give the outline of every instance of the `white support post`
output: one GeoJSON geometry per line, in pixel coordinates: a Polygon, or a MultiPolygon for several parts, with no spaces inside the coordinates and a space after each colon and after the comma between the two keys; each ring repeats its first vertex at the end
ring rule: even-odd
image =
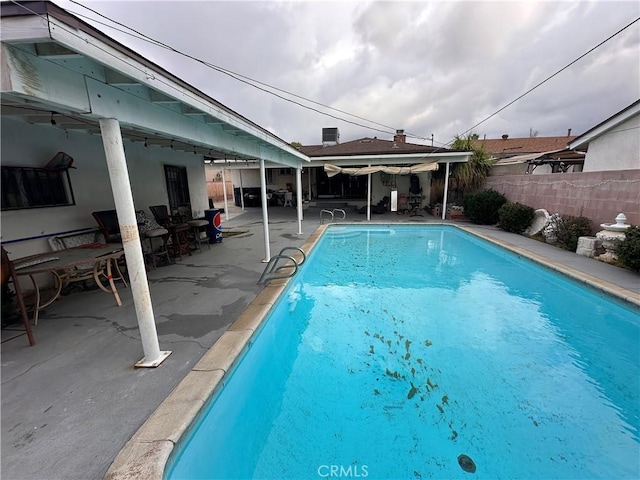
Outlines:
{"type": "Polygon", "coordinates": [[[227,198],[226,184],[225,171],[224,166],[222,169],[222,173],[223,189],[224,203],[225,217],[226,221],[229,221],[229,213],[227,198]]]}
{"type": "Polygon", "coordinates": [[[450,170],[450,162],[446,162],[445,178],[445,182],[443,199],[443,203],[441,217],[442,220],[445,220],[446,216],[446,212],[448,197],[449,178],[450,170]]]}
{"type": "Polygon", "coordinates": [[[128,269],[132,294],[145,358],[136,363],[135,367],[157,367],[170,355],[172,351],[160,351],[149,288],[136,218],[134,205],[129,178],[119,122],[115,119],[100,119],[100,125],[108,170],[128,269]]]}
{"type": "Polygon", "coordinates": [[[266,184],[266,176],[265,161],[261,157],[259,162],[260,168],[261,197],[262,204],[263,226],[265,249],[265,259],[262,261],[266,263],[269,261],[271,256],[270,253],[270,240],[269,236],[268,213],[267,205],[266,184]]]}
{"type": "Polygon", "coordinates": [[[244,199],[243,190],[242,173],[242,169],[238,169],[239,175],[239,180],[240,184],[239,191],[241,207],[242,211],[246,210],[245,209],[244,199]]]}
{"type": "MultiPolygon", "coordinates": [[[[371,173],[368,174],[367,196],[367,221],[371,221],[371,193],[372,189],[371,180],[371,173]]],[[[371,166],[370,162],[369,164],[369,168],[371,166]]]]}
{"type": "Polygon", "coordinates": [[[298,228],[298,235],[302,235],[302,221],[303,217],[302,200],[302,179],[301,175],[302,167],[300,163],[296,169],[296,198],[297,206],[298,228]]]}

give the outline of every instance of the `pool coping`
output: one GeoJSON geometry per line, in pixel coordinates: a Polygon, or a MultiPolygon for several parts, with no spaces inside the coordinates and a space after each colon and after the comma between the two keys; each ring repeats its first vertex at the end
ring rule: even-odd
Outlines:
{"type": "MultiPolygon", "coordinates": [[[[165,468],[176,445],[214,393],[224,385],[224,379],[246,347],[251,344],[253,337],[290,280],[275,280],[264,288],[207,352],[203,356],[160,405],[147,419],[120,451],[105,474],[104,480],[126,480],[139,479],[160,480],[164,478],[165,468]]],[[[640,295],[546,258],[507,242],[458,224],[444,223],[431,224],[452,226],[510,251],[640,308],[640,295]]],[[[318,227],[301,247],[308,256],[330,223],[318,227]]],[[[371,222],[366,225],[405,225],[389,222],[371,222]]],[[[337,225],[363,225],[360,223],[341,223],[337,225]]]]}

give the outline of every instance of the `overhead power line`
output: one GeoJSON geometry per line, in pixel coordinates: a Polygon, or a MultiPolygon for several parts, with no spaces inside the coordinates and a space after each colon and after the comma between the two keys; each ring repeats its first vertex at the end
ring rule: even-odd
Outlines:
{"type": "MultiPolygon", "coordinates": [[[[136,30],[106,16],[74,0],[69,0],[74,4],[78,5],[109,21],[135,33],[135,36],[126,30],[122,30],[77,12],[70,12],[79,16],[136,38],[166,49],[202,64],[216,71],[271,95],[304,108],[335,119],[368,129],[388,134],[394,134],[396,129],[387,125],[367,119],[327,105],[231,71],[180,51],[164,43],[154,39],[136,30]],[[325,112],[285,97],[266,88],[274,90],[349,116],[389,129],[384,130],[359,123],[325,112]]],[[[634,20],[569,63],[493,113],[463,132],[460,136],[464,136],[521,99],[615,37],[640,20],[640,16],[634,20]]],[[[425,140],[433,140],[429,138],[405,132],[409,137],[425,140]]],[[[447,143],[436,142],[446,147],[455,142],[455,138],[447,143]]],[[[16,1],[12,0],[12,2],[30,11],[30,9],[16,1]]]]}
{"type": "MultiPolygon", "coordinates": [[[[119,29],[113,26],[77,12],[70,12],[77,15],[118,31],[163,48],[202,64],[212,69],[274,96],[297,105],[338,120],[344,121],[365,128],[388,134],[393,134],[397,129],[391,126],[377,122],[325,104],[277,87],[211,63],[179,50],[165,43],[151,37],[133,28],[128,26],[74,0],[69,0],[74,3],[111,22],[135,33],[134,35],[128,31],[119,29]],[[273,91],[282,93],[348,116],[364,121],[368,123],[386,128],[387,130],[383,130],[348,120],[319,110],[300,103],[273,92],[273,91]]],[[[428,140],[428,138],[415,135],[405,132],[411,137],[424,140],[428,140]]]]}
{"type": "Polygon", "coordinates": [[[461,136],[465,135],[473,130],[527,95],[571,66],[622,32],[640,20],[640,16],[634,20],[587,51],[572,61],[525,92],[476,124],[462,133],[461,136]]]}
{"type": "MultiPolygon", "coordinates": [[[[394,128],[390,126],[344,111],[274,86],[210,63],[180,51],[170,46],[106,16],[74,0],[70,1],[128,30],[135,32],[140,39],[162,47],[198,62],[210,68],[277,97],[321,114],[359,126],[384,133],[394,133],[394,128]],[[391,131],[383,130],[347,120],[299,103],[258,86],[259,85],[268,88],[322,107],[331,110],[359,119],[371,124],[381,126],[391,131]]],[[[463,132],[460,136],[464,136],[526,96],[606,43],[640,20],[640,16],[593,47],[563,67],[485,118],[463,132]]],[[[431,140],[428,138],[406,132],[408,136],[423,140],[431,140]]],[[[444,146],[450,145],[454,139],[443,145],[444,146]]],[[[131,33],[117,29],[123,33],[131,35],[131,33]]],[[[114,29],[116,28],[105,24],[104,25],[114,29]]]]}

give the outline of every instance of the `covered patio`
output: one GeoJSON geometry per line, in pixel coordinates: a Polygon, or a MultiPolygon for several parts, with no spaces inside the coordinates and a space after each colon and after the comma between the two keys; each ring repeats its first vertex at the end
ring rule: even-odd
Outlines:
{"type": "MultiPolygon", "coordinates": [[[[204,170],[204,156],[215,156],[256,161],[264,171],[265,162],[300,170],[307,157],[281,139],[71,14],[51,2],[2,3],[2,114],[3,192],[7,180],[12,196],[4,195],[2,208],[3,244],[12,259],[49,251],[46,239],[57,235],[85,231],[95,226],[91,212],[116,209],[144,354],[136,366],[155,367],[167,358],[171,351],[159,349],[155,324],[154,306],[150,296],[136,212],[154,205],[167,205],[172,211],[183,205],[196,218],[208,208],[204,170]],[[42,184],[26,189],[29,174],[50,183],[61,191],[53,200],[41,196],[42,184]],[[56,152],[63,152],[70,162],[52,167],[49,159],[56,158],[56,152]]],[[[270,256],[269,221],[266,209],[263,213],[263,241],[264,259],[270,256]]]]}

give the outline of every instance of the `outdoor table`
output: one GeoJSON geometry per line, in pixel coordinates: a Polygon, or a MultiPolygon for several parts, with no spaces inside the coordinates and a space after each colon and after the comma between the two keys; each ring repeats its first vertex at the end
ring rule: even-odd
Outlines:
{"type": "Polygon", "coordinates": [[[36,325],[38,318],[38,312],[48,306],[60,297],[63,287],[72,282],[93,278],[100,289],[108,293],[113,294],[118,306],[122,305],[114,281],[121,278],[126,288],[127,284],[117,264],[117,260],[125,253],[120,244],[89,244],[80,247],[34,255],[17,259],[13,261],[16,276],[29,276],[34,287],[35,293],[35,301],[33,319],[36,325]],[[43,273],[51,273],[54,278],[54,292],[50,299],[42,301],[39,286],[35,276],[43,273]],[[108,288],[102,282],[102,278],[108,280],[108,288]]]}

